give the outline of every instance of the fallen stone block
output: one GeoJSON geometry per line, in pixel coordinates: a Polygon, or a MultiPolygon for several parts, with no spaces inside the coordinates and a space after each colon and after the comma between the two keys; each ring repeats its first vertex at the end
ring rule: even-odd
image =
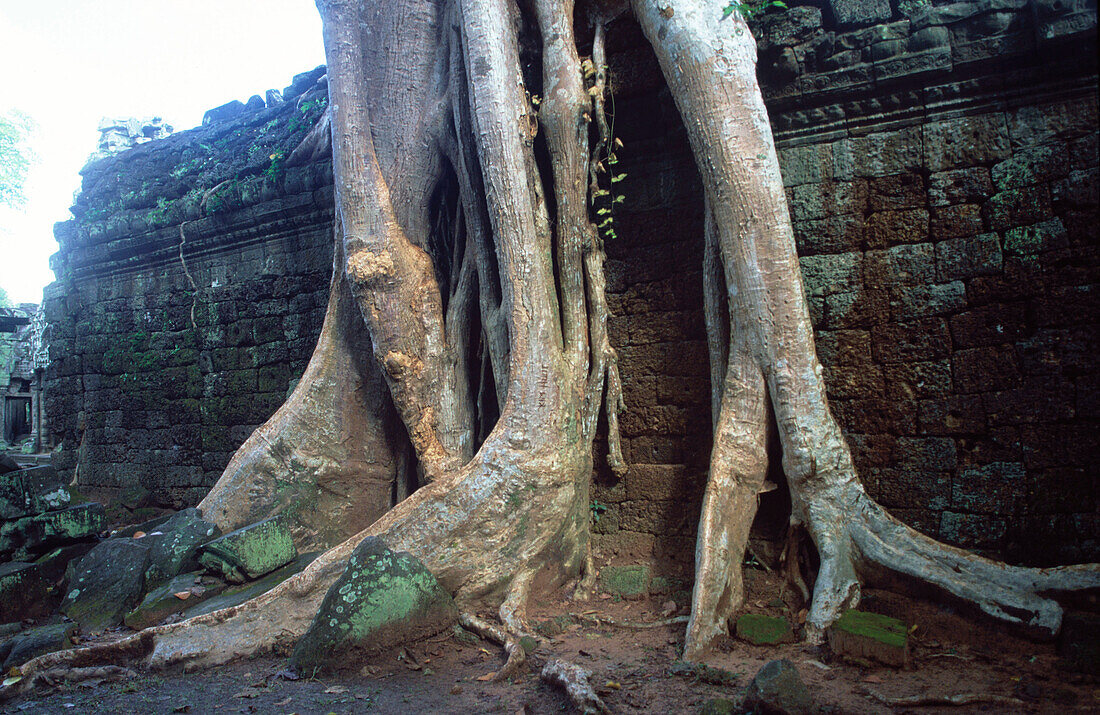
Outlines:
{"type": "Polygon", "coordinates": [[[265,593],[306,568],[317,556],[318,551],[301,555],[298,559],[258,580],[244,585],[226,589],[218,595],[208,599],[184,611],[181,617],[186,619],[238,605],[265,593]]]}
{"type": "Polygon", "coordinates": [[[599,587],[602,591],[628,599],[640,599],[648,596],[652,574],[651,568],[647,565],[630,565],[626,566],[607,566],[599,570],[598,581],[599,587]]]}
{"type": "Polygon", "coordinates": [[[61,605],[61,612],[78,622],[84,631],[100,630],[123,623],[124,617],[140,601],[145,589],[145,573],[149,563],[149,549],[138,540],[128,539],[111,539],[98,544],[73,567],[73,577],[67,586],[68,591],[61,605]]]}
{"type": "Polygon", "coordinates": [[[176,513],[167,519],[153,532],[149,532],[143,538],[149,549],[150,564],[146,573],[146,583],[150,585],[160,583],[169,579],[184,571],[189,571],[199,567],[197,556],[200,547],[214,538],[220,536],[221,532],[217,526],[203,520],[196,508],[189,508],[176,513]]]}
{"type": "Polygon", "coordinates": [[[49,610],[49,582],[42,575],[40,568],[34,564],[21,562],[0,562],[0,622],[17,621],[42,615],[49,610]]]}
{"type": "Polygon", "coordinates": [[[131,628],[139,630],[156,625],[172,614],[181,612],[221,593],[225,588],[225,584],[203,585],[200,571],[175,576],[169,581],[149,591],[139,605],[124,617],[125,624],[131,628]]]}
{"type": "Polygon", "coordinates": [[[794,633],[786,618],[754,614],[743,614],[736,620],[735,629],[735,635],[740,639],[755,645],[772,645],[794,641],[794,633]]]}
{"type": "Polygon", "coordinates": [[[779,715],[807,715],[813,711],[812,699],[795,666],[787,659],[771,661],[764,665],[747,688],[743,705],[746,710],[758,713],[767,713],[779,715]]]}
{"type": "Polygon", "coordinates": [[[105,529],[107,525],[105,513],[102,505],[95,503],[86,503],[58,511],[53,511],[4,522],[0,529],[0,554],[14,552],[19,557],[45,550],[52,546],[76,541],[94,536],[105,529]]]}
{"type": "Polygon", "coordinates": [[[0,648],[0,655],[3,659],[3,668],[5,672],[12,668],[17,667],[38,656],[73,647],[71,638],[77,627],[75,623],[57,623],[29,629],[18,634],[0,648]]]}
{"type": "Polygon", "coordinates": [[[307,632],[298,642],[291,657],[291,664],[298,672],[309,673],[355,666],[357,658],[436,634],[452,625],[458,618],[457,609],[449,593],[444,590],[424,564],[407,552],[393,552],[379,538],[367,537],[355,548],[343,574],[329,589],[307,632]]]}
{"type": "Polygon", "coordinates": [[[878,614],[858,611],[853,609],[845,612],[827,631],[829,646],[838,655],[859,660],[870,660],[896,667],[904,667],[908,661],[908,633],[905,623],[897,619],[878,614]]]}
{"type": "Polygon", "coordinates": [[[0,519],[10,520],[25,516],[63,509],[71,504],[71,496],[64,481],[51,466],[38,466],[0,474],[0,519]]]}
{"type": "Polygon", "coordinates": [[[271,517],[228,534],[203,545],[199,559],[203,567],[222,574],[231,582],[239,583],[262,576],[293,561],[297,554],[290,531],[284,520],[279,517],[271,517]]]}
{"type": "Polygon", "coordinates": [[[38,568],[43,578],[50,584],[54,584],[63,579],[68,572],[69,565],[78,561],[96,545],[96,541],[83,541],[57,547],[45,553],[33,562],[38,568]]]}

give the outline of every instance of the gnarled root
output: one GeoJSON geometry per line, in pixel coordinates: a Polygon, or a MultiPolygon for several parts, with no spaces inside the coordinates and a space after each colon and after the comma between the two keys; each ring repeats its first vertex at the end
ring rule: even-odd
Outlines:
{"type": "Polygon", "coordinates": [[[588,671],[574,664],[560,660],[551,660],[545,664],[540,674],[540,679],[550,684],[564,689],[578,710],[587,715],[610,713],[610,711],[593,689],[589,682],[591,676],[588,671]]]}

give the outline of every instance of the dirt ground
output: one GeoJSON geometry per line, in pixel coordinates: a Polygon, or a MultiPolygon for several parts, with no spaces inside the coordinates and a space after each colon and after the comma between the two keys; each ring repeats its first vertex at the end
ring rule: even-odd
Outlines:
{"type": "MultiPolygon", "coordinates": [[[[945,606],[884,591],[867,592],[862,608],[898,617],[917,627],[911,634],[911,666],[901,669],[845,662],[822,648],[809,648],[801,644],[759,647],[733,640],[726,641],[708,664],[733,674],[722,683],[710,673],[702,677],[677,663],[685,629],[682,623],[641,630],[602,626],[593,620],[602,616],[629,622],[657,621],[670,606],[668,596],[629,602],[605,595],[584,605],[564,597],[546,599],[530,614],[536,624],[565,613],[581,614],[584,620],[541,642],[532,659],[538,665],[550,658],[565,658],[592,671],[592,682],[614,713],[693,713],[713,697],[739,701],[752,676],[769,660],[787,658],[795,664],[822,713],[1100,712],[1100,679],[1066,671],[1052,644],[1029,641],[998,625],[961,616],[945,606]],[[877,697],[950,696],[966,693],[1014,699],[957,707],[887,706],[877,697]]],[[[85,682],[0,703],[1,713],[349,713],[460,713],[485,712],[543,714],[573,711],[565,695],[538,680],[536,666],[506,683],[479,680],[503,665],[501,648],[471,636],[448,633],[377,656],[342,675],[294,679],[282,658],[253,659],[198,673],[150,672],[114,684],[85,682]]],[[[799,617],[774,596],[781,588],[772,575],[750,570],[747,611],[799,617]]]]}

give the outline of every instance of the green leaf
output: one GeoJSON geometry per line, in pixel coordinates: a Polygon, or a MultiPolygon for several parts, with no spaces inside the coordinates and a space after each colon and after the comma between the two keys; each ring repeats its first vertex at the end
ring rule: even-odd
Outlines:
{"type": "Polygon", "coordinates": [[[722,19],[729,17],[735,10],[737,6],[731,4],[724,8],[722,15],[722,19]]]}
{"type": "Polygon", "coordinates": [[[617,183],[621,181],[627,177],[627,173],[623,173],[616,175],[612,176],[610,180],[613,183],[617,183]]]}
{"type": "Polygon", "coordinates": [[[602,215],[609,214],[611,213],[610,209],[606,208],[601,208],[596,211],[597,215],[602,215]]]}

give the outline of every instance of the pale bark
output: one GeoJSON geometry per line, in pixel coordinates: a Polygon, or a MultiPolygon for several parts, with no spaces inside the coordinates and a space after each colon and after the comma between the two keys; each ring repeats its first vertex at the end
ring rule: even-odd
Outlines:
{"type": "MultiPolygon", "coordinates": [[[[928,582],[1000,619],[1023,624],[1050,635],[1060,627],[1061,607],[1041,592],[1100,587],[1100,569],[1095,565],[1050,570],[1011,568],[935,542],[893,519],[863,491],[841,430],[830,413],[803,288],[775,145],[756,75],[756,45],[742,18],[736,12],[724,20],[711,6],[687,0],[633,0],[636,16],[653,46],[684,123],[705,188],[707,202],[724,270],[730,313],[730,350],[698,543],[693,613],[684,655],[701,657],[742,600],[739,570],[755,500],[751,487],[762,483],[767,469],[764,430],[768,423],[756,401],[766,392],[775,416],[792,503],[792,523],[804,525],[818,550],[820,566],[807,619],[807,637],[815,642],[843,611],[859,603],[861,577],[886,570],[928,582]]],[[[717,338],[722,326],[710,307],[712,373],[724,358],[717,338]]],[[[708,273],[715,259],[708,253],[708,273]]]]}
{"type": "MultiPolygon", "coordinates": [[[[597,161],[612,141],[604,113],[603,19],[619,10],[612,1],[595,8],[594,87],[587,87],[575,38],[572,0],[533,0],[545,94],[540,115],[525,91],[517,37],[521,7],[506,0],[402,1],[318,0],[325,25],[337,210],[336,263],[328,312],[313,360],[287,404],[242,447],[201,509],[226,529],[281,511],[293,511],[301,544],[333,545],[299,575],[246,604],[147,631],[112,645],[43,656],[24,667],[25,672],[123,659],[196,668],[258,653],[287,650],[308,627],[323,597],[362,538],[373,536],[419,557],[464,609],[495,608],[502,628],[468,615],[468,622],[498,636],[509,654],[501,678],[520,666],[528,596],[535,587],[554,588],[581,574],[591,583],[589,488],[597,414],[607,410],[611,468],[623,472],[616,425],[622,399],[615,352],[608,339],[603,243],[591,220],[597,161]],[[545,132],[551,171],[542,174],[533,149],[537,131],[545,132]],[[420,488],[406,480],[408,457],[428,482],[420,488]],[[318,494],[313,505],[294,500],[303,484],[318,494]],[[589,155],[589,121],[594,121],[594,155],[589,155]]],[[[721,21],[721,7],[691,0],[634,0],[635,15],[653,46],[687,130],[706,195],[705,308],[713,385],[714,443],[696,550],[696,581],[684,657],[702,658],[743,601],[741,561],[768,467],[768,425],[776,424],[792,501],[792,520],[812,536],[821,561],[807,623],[811,640],[859,599],[860,578],[906,577],[926,581],[996,617],[1049,633],[1059,627],[1061,610],[1049,592],[1100,587],[1096,565],[1041,570],[1009,567],[936,543],[893,519],[865,494],[826,400],[771,131],[755,74],[755,43],[738,15],[721,21]]],[[[546,675],[591,708],[582,673],[564,666],[546,675]]],[[[313,156],[323,142],[323,129],[309,138],[297,156],[313,156]]]]}

